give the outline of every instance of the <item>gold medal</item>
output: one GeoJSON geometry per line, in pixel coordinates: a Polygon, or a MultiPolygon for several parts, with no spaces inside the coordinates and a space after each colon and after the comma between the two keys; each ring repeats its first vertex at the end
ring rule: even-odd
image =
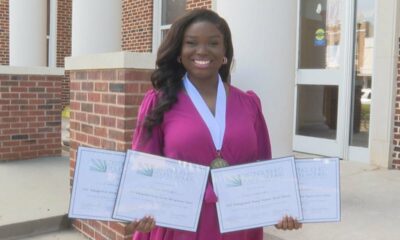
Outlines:
{"type": "Polygon", "coordinates": [[[213,169],[225,167],[229,166],[229,165],[221,156],[219,151],[218,150],[217,156],[211,163],[211,169],[213,169]]]}

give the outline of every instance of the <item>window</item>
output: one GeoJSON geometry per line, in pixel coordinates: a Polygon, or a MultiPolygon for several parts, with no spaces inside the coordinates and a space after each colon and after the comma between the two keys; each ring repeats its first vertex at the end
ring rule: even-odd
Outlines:
{"type": "Polygon", "coordinates": [[[156,51],[161,42],[164,38],[169,29],[174,21],[185,13],[186,9],[186,0],[154,0],[154,16],[153,23],[154,27],[153,38],[153,49],[156,51]]]}

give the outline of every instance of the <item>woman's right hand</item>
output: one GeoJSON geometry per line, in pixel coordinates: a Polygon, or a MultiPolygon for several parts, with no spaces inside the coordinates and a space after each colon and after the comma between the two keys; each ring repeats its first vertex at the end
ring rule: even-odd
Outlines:
{"type": "Polygon", "coordinates": [[[154,229],[155,227],[155,220],[153,217],[147,216],[139,220],[134,221],[130,223],[127,227],[128,234],[129,233],[133,233],[134,231],[138,231],[143,233],[147,233],[154,229]]]}

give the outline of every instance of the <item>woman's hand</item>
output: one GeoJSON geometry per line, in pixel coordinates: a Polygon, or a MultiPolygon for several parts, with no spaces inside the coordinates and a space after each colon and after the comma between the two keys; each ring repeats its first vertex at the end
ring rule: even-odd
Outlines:
{"type": "Polygon", "coordinates": [[[138,221],[137,220],[130,223],[127,227],[127,231],[128,233],[132,233],[135,231],[144,232],[142,233],[147,233],[154,229],[155,225],[155,220],[153,217],[147,216],[145,217],[138,221]]]}
{"type": "Polygon", "coordinates": [[[277,224],[275,224],[275,226],[277,229],[286,230],[296,230],[302,228],[302,223],[299,222],[295,219],[291,217],[286,216],[277,224]]]}

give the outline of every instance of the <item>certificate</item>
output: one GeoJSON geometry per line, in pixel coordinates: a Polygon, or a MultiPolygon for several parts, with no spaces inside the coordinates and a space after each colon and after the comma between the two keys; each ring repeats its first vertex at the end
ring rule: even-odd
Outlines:
{"type": "Polygon", "coordinates": [[[114,207],[123,166],[126,153],[91,148],[83,147],[79,147],[78,150],[71,197],[69,212],[69,217],[74,218],[100,220],[112,221],[112,215],[114,207]]]}
{"type": "Polygon", "coordinates": [[[321,222],[340,221],[341,212],[340,195],[339,158],[318,158],[316,159],[299,159],[295,161],[298,177],[303,214],[303,220],[300,222],[321,222]]]}
{"type": "Polygon", "coordinates": [[[272,225],[278,223],[286,214],[300,220],[302,219],[302,214],[294,157],[284,158],[229,167],[216,169],[212,169],[211,173],[214,189],[218,197],[217,208],[218,219],[221,233],[272,225]]]}
{"type": "Polygon", "coordinates": [[[189,163],[139,152],[128,150],[117,198],[113,216],[116,219],[131,221],[135,219],[140,219],[146,215],[150,215],[154,217],[156,221],[156,225],[171,228],[196,232],[209,171],[209,167],[189,163]]]}

